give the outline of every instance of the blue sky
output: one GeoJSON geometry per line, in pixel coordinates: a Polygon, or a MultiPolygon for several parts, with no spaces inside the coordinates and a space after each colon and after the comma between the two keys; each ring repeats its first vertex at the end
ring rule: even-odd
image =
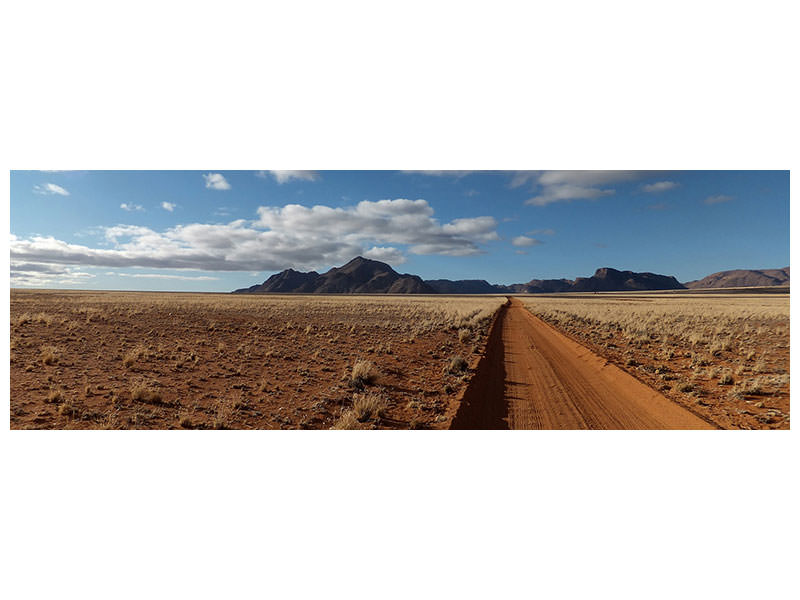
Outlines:
{"type": "Polygon", "coordinates": [[[424,278],[485,279],[493,283],[520,283],[532,279],[588,276],[601,266],[674,275],[683,282],[717,271],[738,268],[779,268],[789,265],[789,175],[787,171],[410,171],[11,171],[11,287],[223,291],[252,285],[285,268],[325,271],[360,254],[390,263],[397,271],[418,274],[424,278]]]}

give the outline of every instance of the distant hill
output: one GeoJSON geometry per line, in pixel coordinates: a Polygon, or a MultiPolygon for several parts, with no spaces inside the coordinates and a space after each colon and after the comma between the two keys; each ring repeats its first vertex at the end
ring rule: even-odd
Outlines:
{"type": "Polygon", "coordinates": [[[640,273],[629,271],[621,271],[608,267],[598,269],[591,278],[577,278],[569,290],[575,292],[660,290],[685,289],[685,288],[675,277],[655,274],[647,272],[640,273]]]}
{"type": "Polygon", "coordinates": [[[790,284],[790,266],[782,269],[750,270],[731,270],[714,273],[698,280],[688,282],[684,285],[689,289],[708,288],[753,287],[782,286],[790,284]]]}
{"type": "Polygon", "coordinates": [[[261,284],[237,290],[233,293],[338,293],[361,294],[381,293],[400,294],[435,294],[435,290],[426,284],[417,275],[400,275],[387,264],[377,261],[357,257],[341,267],[334,267],[322,275],[314,271],[306,273],[288,269],[274,275],[261,284]]]}
{"type": "Polygon", "coordinates": [[[516,293],[556,293],[570,291],[573,284],[573,280],[563,279],[552,279],[542,280],[534,279],[524,284],[513,284],[509,287],[516,293]]]}
{"type": "Polygon", "coordinates": [[[490,294],[503,293],[509,291],[507,286],[491,284],[484,280],[459,280],[453,281],[445,279],[439,279],[437,280],[425,280],[424,283],[434,289],[437,293],[446,294],[490,294]]]}
{"type": "Polygon", "coordinates": [[[246,288],[238,289],[233,293],[323,293],[376,294],[380,293],[399,294],[476,294],[539,293],[656,290],[671,290],[685,288],[674,277],[649,273],[622,271],[607,267],[598,269],[592,277],[570,280],[566,279],[532,280],[527,283],[507,285],[491,284],[484,280],[453,280],[441,279],[424,281],[416,275],[399,274],[386,263],[358,257],[341,267],[331,269],[322,275],[316,272],[300,272],[288,269],[271,276],[265,282],[246,288]]]}

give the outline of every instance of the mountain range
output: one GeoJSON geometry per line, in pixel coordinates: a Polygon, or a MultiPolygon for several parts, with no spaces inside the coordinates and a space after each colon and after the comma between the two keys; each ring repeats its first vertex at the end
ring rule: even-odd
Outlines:
{"type": "Polygon", "coordinates": [[[337,293],[362,294],[471,294],[529,293],[666,290],[708,288],[789,285],[789,267],[775,270],[738,270],[715,273],[699,280],[681,284],[675,277],[645,272],[620,271],[609,267],[600,268],[590,277],[579,277],[574,280],[564,279],[534,279],[526,283],[507,285],[491,284],[484,280],[422,280],[419,276],[397,273],[388,263],[357,257],[341,267],[335,267],[322,274],[315,272],[301,272],[289,269],[273,275],[262,283],[238,290],[233,293],[295,293],[322,294],[337,293]]]}

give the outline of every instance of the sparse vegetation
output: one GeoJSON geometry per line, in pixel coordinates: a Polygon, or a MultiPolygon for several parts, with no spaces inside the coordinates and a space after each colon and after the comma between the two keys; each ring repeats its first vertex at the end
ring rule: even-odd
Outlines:
{"type": "Polygon", "coordinates": [[[347,410],[341,415],[331,428],[337,430],[354,430],[362,428],[361,423],[357,418],[353,410],[347,410]]]}
{"type": "Polygon", "coordinates": [[[388,404],[385,398],[379,393],[375,391],[370,392],[356,396],[353,403],[353,412],[357,420],[362,423],[367,421],[373,417],[383,417],[388,404]]]}
{"type": "Polygon", "coordinates": [[[131,367],[145,354],[145,349],[140,346],[137,346],[126,353],[123,358],[123,365],[127,368],[131,367]]]}
{"type": "Polygon", "coordinates": [[[57,387],[51,387],[46,397],[46,402],[51,403],[58,403],[63,401],[64,397],[63,393],[61,389],[57,387]]]}
{"type": "Polygon", "coordinates": [[[161,393],[159,392],[157,382],[141,379],[133,383],[130,389],[130,393],[132,401],[151,402],[161,402],[162,398],[161,393]]]}
{"type": "Polygon", "coordinates": [[[363,388],[364,385],[370,385],[375,383],[379,377],[379,373],[375,366],[371,361],[363,360],[358,360],[353,366],[350,380],[351,384],[355,387],[363,388]]]}
{"type": "Polygon", "coordinates": [[[56,350],[53,346],[48,346],[41,349],[41,360],[44,365],[54,365],[58,360],[56,350]]]}
{"type": "Polygon", "coordinates": [[[467,362],[461,355],[456,355],[451,357],[447,365],[446,369],[448,373],[453,374],[457,374],[462,372],[466,370],[468,366],[467,362]]]}
{"type": "Polygon", "coordinates": [[[766,426],[788,428],[789,390],[789,295],[672,295],[652,293],[621,293],[602,295],[573,295],[557,297],[531,297],[523,300],[531,312],[633,374],[680,404],[690,407],[724,427],[762,428],[766,426]],[[750,404],[748,398],[766,394],[775,398],[782,416],[768,420],[750,404]]]}
{"type": "Polygon", "coordinates": [[[234,428],[329,428],[350,410],[360,394],[379,391],[386,408],[375,410],[359,428],[405,427],[412,416],[405,390],[416,392],[425,401],[416,418],[430,428],[443,428],[449,425],[433,402],[455,402],[455,397],[444,390],[461,388],[469,376],[467,371],[452,375],[441,370],[448,356],[459,351],[465,356],[483,341],[493,314],[506,301],[503,297],[365,296],[274,297],[68,291],[52,292],[11,290],[11,384],[12,428],[34,427],[117,428],[182,428],[189,417],[192,429],[234,428]],[[58,408],[69,397],[81,416],[66,423],[58,408]],[[34,396],[45,416],[20,407],[34,396]],[[372,369],[356,368],[356,384],[351,384],[357,362],[371,362],[372,369]],[[42,349],[53,349],[52,364],[46,366],[42,349]],[[50,387],[59,387],[62,395],[47,401],[50,387]],[[45,391],[30,393],[28,385],[45,391]]]}

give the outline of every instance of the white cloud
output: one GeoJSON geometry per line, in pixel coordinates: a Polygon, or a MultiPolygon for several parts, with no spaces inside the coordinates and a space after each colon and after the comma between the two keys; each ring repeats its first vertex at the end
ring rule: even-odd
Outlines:
{"type": "Polygon", "coordinates": [[[591,200],[612,195],[617,191],[610,186],[616,184],[638,180],[659,173],[651,171],[529,171],[516,173],[511,183],[511,187],[518,187],[528,183],[535,183],[539,188],[539,194],[525,201],[526,205],[543,206],[553,203],[577,200],[591,200]]]}
{"type": "Polygon", "coordinates": [[[120,208],[124,210],[129,212],[136,211],[144,211],[144,210],[143,206],[135,204],[122,203],[121,205],[120,203],[120,208]]]}
{"type": "Polygon", "coordinates": [[[319,175],[316,171],[302,170],[272,170],[268,171],[259,171],[255,174],[260,177],[266,177],[268,173],[272,175],[279,184],[287,183],[293,180],[310,181],[315,181],[319,179],[319,175]]]}
{"type": "Polygon", "coordinates": [[[33,187],[33,191],[38,194],[47,195],[54,195],[69,196],[70,194],[66,189],[56,184],[50,183],[45,183],[40,185],[36,185],[33,187]]]}
{"type": "Polygon", "coordinates": [[[544,171],[538,179],[539,184],[548,186],[555,185],[568,185],[589,186],[608,185],[623,182],[637,180],[650,174],[650,172],[644,171],[625,171],[597,170],[595,171],[544,171]]]}
{"type": "Polygon", "coordinates": [[[408,245],[411,253],[462,256],[483,253],[479,243],[499,239],[495,230],[497,224],[493,217],[461,218],[442,225],[433,216],[433,208],[424,200],[396,200],[364,201],[353,207],[335,208],[320,205],[309,208],[298,205],[258,208],[258,221],[237,220],[226,224],[189,224],[176,226],[159,232],[143,226],[121,225],[103,228],[104,238],[110,248],[95,248],[38,235],[24,240],[11,235],[11,260],[52,265],[80,265],[119,268],[130,267],[187,269],[205,271],[273,271],[291,267],[308,270],[343,263],[360,254],[395,264],[403,263],[403,254],[394,244],[408,245]]]}
{"type": "Polygon", "coordinates": [[[641,190],[647,193],[658,193],[670,190],[675,188],[679,186],[678,182],[668,181],[661,181],[650,184],[646,184],[641,187],[641,190]]]}
{"type": "Polygon", "coordinates": [[[556,234],[555,230],[548,228],[546,229],[537,229],[527,232],[527,234],[532,235],[547,235],[551,236],[556,234]]]}
{"type": "Polygon", "coordinates": [[[517,188],[529,183],[535,183],[542,172],[540,171],[515,171],[509,186],[512,188],[517,188]]]}
{"type": "Polygon", "coordinates": [[[438,254],[459,256],[482,253],[476,243],[499,239],[495,230],[497,223],[493,217],[484,217],[457,219],[442,226],[433,217],[433,210],[426,200],[395,199],[395,200],[363,201],[356,206],[347,208],[334,208],[318,205],[310,208],[294,204],[278,207],[260,207],[258,225],[280,231],[291,231],[310,236],[323,236],[331,239],[357,243],[367,240],[374,240],[385,243],[397,243],[411,245],[410,252],[417,254],[438,254]]]}
{"type": "Polygon", "coordinates": [[[218,173],[210,173],[208,174],[204,174],[203,177],[205,181],[205,187],[209,189],[220,190],[227,190],[231,189],[231,185],[227,181],[223,175],[218,173]]]}
{"type": "Polygon", "coordinates": [[[705,199],[704,203],[709,205],[727,202],[731,201],[734,197],[727,195],[713,195],[715,196],[710,196],[705,199]]]}
{"type": "Polygon", "coordinates": [[[512,245],[516,247],[528,247],[538,245],[544,243],[539,240],[522,235],[512,238],[512,245]]]}
{"type": "Polygon", "coordinates": [[[176,206],[174,203],[164,201],[161,203],[161,207],[165,210],[171,212],[173,212],[176,206]]]}
{"type": "Polygon", "coordinates": [[[133,273],[109,272],[104,275],[113,276],[134,278],[157,279],[193,281],[206,281],[219,280],[219,277],[205,276],[189,276],[155,273],[133,273]]]}
{"type": "Polygon", "coordinates": [[[380,247],[374,246],[362,254],[364,257],[370,259],[387,263],[391,265],[398,265],[406,262],[406,258],[399,249],[392,247],[380,247]]]}
{"type": "MultiPolygon", "coordinates": [[[[63,265],[16,261],[12,260],[10,266],[10,279],[12,287],[45,287],[49,285],[73,285],[94,277],[93,274],[77,271],[75,267],[68,267],[63,265]]],[[[12,241],[17,238],[12,235],[12,241]]]]}

